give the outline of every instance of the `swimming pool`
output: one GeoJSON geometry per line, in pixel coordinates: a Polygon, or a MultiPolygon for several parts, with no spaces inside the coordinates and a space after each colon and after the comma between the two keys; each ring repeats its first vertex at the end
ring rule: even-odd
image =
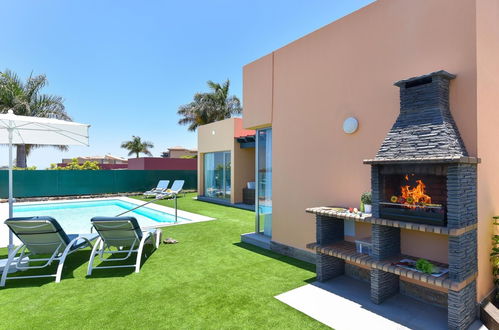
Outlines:
{"type": "MultiPolygon", "coordinates": [[[[90,218],[97,216],[116,216],[141,204],[132,203],[121,199],[107,199],[103,200],[94,200],[62,202],[34,203],[14,206],[14,217],[41,216],[51,216],[57,220],[66,233],[86,233],[90,232],[91,225],[90,218]]],[[[141,227],[151,227],[160,225],[175,224],[175,218],[174,214],[151,208],[159,206],[148,205],[129,212],[123,216],[132,216],[137,219],[141,227]]],[[[181,216],[177,216],[178,224],[192,221],[192,219],[181,216]]],[[[178,213],[186,213],[181,211],[178,213]]]]}

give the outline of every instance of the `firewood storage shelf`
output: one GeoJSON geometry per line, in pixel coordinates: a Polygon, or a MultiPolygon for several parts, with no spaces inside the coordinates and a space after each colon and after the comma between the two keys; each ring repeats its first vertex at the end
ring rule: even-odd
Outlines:
{"type": "MultiPolygon", "coordinates": [[[[384,260],[378,261],[366,254],[357,252],[354,242],[341,241],[324,246],[321,246],[316,243],[309,243],[306,247],[315,251],[320,254],[332,256],[358,265],[370,267],[372,269],[377,269],[403,277],[411,279],[417,282],[424,283],[447,289],[458,291],[467,285],[476,278],[476,274],[471,275],[465,280],[460,282],[452,281],[447,274],[437,277],[417,271],[399,267],[393,264],[403,259],[410,259],[417,260],[417,257],[400,254],[396,255],[384,260]]],[[[440,267],[447,267],[449,265],[432,261],[432,263],[440,267]]]]}

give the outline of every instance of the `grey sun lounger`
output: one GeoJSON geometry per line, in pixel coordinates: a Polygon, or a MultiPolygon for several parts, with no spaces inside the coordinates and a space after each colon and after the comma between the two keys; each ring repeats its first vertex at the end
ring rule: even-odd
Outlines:
{"type": "Polygon", "coordinates": [[[161,231],[157,229],[142,231],[137,221],[134,217],[95,217],[91,219],[92,224],[100,236],[95,244],[90,257],[87,274],[89,277],[94,269],[134,267],[137,274],[140,270],[141,260],[143,249],[145,244],[152,244],[155,249],[159,248],[161,231]],[[107,266],[93,266],[95,257],[99,256],[101,263],[108,262],[128,260],[133,258],[132,253],[138,253],[133,264],[107,266]],[[113,255],[114,254],[125,254],[125,257],[104,259],[105,254],[113,255]],[[113,246],[116,249],[112,250],[113,246]]]}
{"type": "Polygon", "coordinates": [[[175,180],[172,185],[171,188],[163,192],[158,193],[154,196],[157,198],[167,198],[175,196],[173,195],[177,195],[182,191],[185,181],[186,180],[175,180]]]}
{"type": "Polygon", "coordinates": [[[167,190],[170,180],[160,180],[158,183],[157,187],[143,193],[144,197],[155,197],[156,195],[156,194],[164,192],[167,190]]]}
{"type": "Polygon", "coordinates": [[[21,217],[8,219],[4,222],[21,241],[23,244],[10,253],[4,268],[0,282],[0,287],[4,287],[7,280],[45,277],[55,277],[55,283],[60,282],[62,271],[66,257],[74,252],[89,246],[92,246],[91,242],[97,238],[98,234],[84,234],[80,235],[72,234],[66,234],[57,221],[53,218],[45,216],[37,217],[21,217]],[[14,276],[7,276],[11,265],[15,264],[17,270],[41,269],[49,266],[55,261],[59,262],[56,273],[48,275],[14,276]],[[44,265],[29,265],[33,262],[39,262],[45,261],[44,265]],[[21,253],[19,257],[15,257],[20,250],[21,253]]]}

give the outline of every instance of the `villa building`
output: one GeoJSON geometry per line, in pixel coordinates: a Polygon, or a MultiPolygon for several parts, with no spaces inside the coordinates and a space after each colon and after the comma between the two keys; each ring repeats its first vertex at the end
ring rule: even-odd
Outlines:
{"type": "Polygon", "coordinates": [[[167,148],[167,151],[162,153],[162,157],[167,158],[178,158],[189,157],[193,157],[197,156],[197,150],[195,149],[190,149],[180,146],[177,146],[173,147],[167,148]]]}
{"type": "Polygon", "coordinates": [[[243,89],[244,111],[241,128],[232,129],[233,120],[210,124],[199,129],[199,187],[201,195],[212,195],[235,203],[241,200],[241,187],[247,181],[256,180],[256,217],[255,232],[241,236],[243,241],[301,259],[316,263],[318,280],[323,281],[345,274],[370,283],[370,297],[377,304],[397,292],[446,308],[449,328],[465,329],[476,317],[478,304],[491,294],[493,287],[489,254],[491,249],[492,217],[499,214],[499,181],[497,144],[499,120],[499,2],[492,0],[427,0],[417,1],[379,0],[243,67],[243,89]],[[254,177],[249,176],[251,169],[246,162],[237,162],[236,154],[242,150],[235,138],[239,129],[254,130],[254,152],[248,149],[247,162],[254,157],[254,177]],[[447,272],[439,277],[399,267],[402,258],[427,259],[447,272]],[[372,190],[372,215],[347,213],[328,206],[359,208],[361,193],[372,190]],[[404,187],[414,190],[417,185],[425,197],[406,199],[400,194],[404,187]],[[217,165],[224,174],[222,183],[214,185],[210,170],[216,172],[217,165]],[[363,240],[370,248],[369,253],[357,253],[355,242],[363,240]],[[226,124],[230,129],[219,134],[226,124]],[[237,168],[242,163],[245,171],[237,168]]]}
{"type": "Polygon", "coordinates": [[[223,204],[242,205],[254,210],[255,190],[255,131],[242,129],[242,118],[231,118],[225,120],[201,126],[198,129],[198,199],[223,204]]]}

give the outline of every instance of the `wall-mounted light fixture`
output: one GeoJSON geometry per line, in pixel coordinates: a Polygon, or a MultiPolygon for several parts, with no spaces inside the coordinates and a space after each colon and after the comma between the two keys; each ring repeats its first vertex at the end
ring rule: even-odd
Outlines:
{"type": "Polygon", "coordinates": [[[217,134],[215,132],[215,130],[212,130],[211,134],[212,132],[212,136],[213,135],[217,134]]]}
{"type": "Polygon", "coordinates": [[[345,120],[343,124],[343,131],[348,134],[351,134],[358,130],[358,120],[354,117],[350,117],[346,119],[345,120]]]}

